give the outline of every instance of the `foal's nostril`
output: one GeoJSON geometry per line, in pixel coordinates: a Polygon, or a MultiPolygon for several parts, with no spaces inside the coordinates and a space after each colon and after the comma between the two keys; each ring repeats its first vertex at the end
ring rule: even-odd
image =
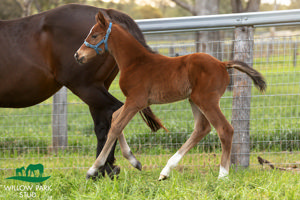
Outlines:
{"type": "Polygon", "coordinates": [[[74,55],[74,57],[77,61],[79,56],[78,54],[77,51],[74,55]]]}
{"type": "Polygon", "coordinates": [[[75,60],[79,63],[82,64],[82,62],[84,58],[84,57],[83,55],[80,59],[79,56],[80,55],[76,52],[74,55],[75,60]]]}
{"type": "Polygon", "coordinates": [[[83,64],[84,56],[79,59],[77,59],[79,63],[83,64]]]}

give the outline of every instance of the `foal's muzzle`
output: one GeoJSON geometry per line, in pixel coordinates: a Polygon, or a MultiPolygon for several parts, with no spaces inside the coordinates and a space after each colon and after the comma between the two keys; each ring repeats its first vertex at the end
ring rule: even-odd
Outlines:
{"type": "Polygon", "coordinates": [[[80,64],[83,64],[84,57],[83,55],[80,59],[79,56],[78,52],[77,51],[74,55],[75,60],[80,64]]]}

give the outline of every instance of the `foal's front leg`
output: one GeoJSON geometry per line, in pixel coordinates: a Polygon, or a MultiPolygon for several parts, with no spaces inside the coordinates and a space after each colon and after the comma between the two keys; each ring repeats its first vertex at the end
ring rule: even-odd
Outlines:
{"type": "MultiPolygon", "coordinates": [[[[123,157],[125,157],[131,164],[131,165],[139,170],[142,170],[142,166],[141,164],[136,158],[131,151],[129,146],[125,138],[123,131],[122,132],[118,138],[119,142],[123,157]]],[[[112,123],[116,121],[116,120],[119,116],[124,107],[121,107],[121,108],[114,112],[112,118],[112,123]]]]}
{"type": "Polygon", "coordinates": [[[121,135],[123,130],[129,122],[139,110],[137,106],[134,105],[136,104],[131,104],[126,101],[124,105],[120,108],[120,113],[118,117],[112,121],[112,123],[111,127],[109,131],[107,140],[100,154],[91,168],[88,170],[86,178],[94,177],[96,174],[99,168],[103,167],[105,163],[111,149],[113,145],[117,138],[121,135]]]}

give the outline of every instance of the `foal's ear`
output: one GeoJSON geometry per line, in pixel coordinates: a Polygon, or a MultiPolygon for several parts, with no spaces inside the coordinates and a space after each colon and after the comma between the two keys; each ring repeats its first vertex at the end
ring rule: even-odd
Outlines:
{"type": "Polygon", "coordinates": [[[108,21],[100,11],[99,11],[97,15],[96,14],[96,19],[97,23],[98,23],[106,28],[108,27],[109,22],[108,21]]]}

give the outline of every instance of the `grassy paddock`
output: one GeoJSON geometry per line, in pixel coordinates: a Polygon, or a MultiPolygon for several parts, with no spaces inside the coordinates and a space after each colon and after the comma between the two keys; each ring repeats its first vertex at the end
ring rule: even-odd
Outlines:
{"type": "MultiPolygon", "coordinates": [[[[280,163],[283,157],[287,157],[291,162],[297,163],[292,166],[300,167],[299,160],[299,152],[291,153],[289,152],[277,154],[266,154],[262,152],[252,153],[250,159],[252,164],[250,168],[245,170],[237,170],[232,169],[228,180],[217,180],[219,168],[220,152],[198,154],[196,149],[184,157],[177,167],[173,170],[169,179],[162,182],[157,181],[159,175],[163,167],[171,156],[170,152],[162,155],[155,155],[135,154],[144,166],[141,172],[132,168],[127,160],[121,156],[119,151],[117,151],[117,163],[121,168],[121,172],[118,180],[111,181],[108,177],[95,181],[85,181],[85,175],[88,168],[85,166],[91,166],[94,160],[94,156],[90,155],[89,156],[76,153],[67,153],[55,155],[50,155],[46,157],[34,153],[27,157],[16,157],[8,162],[4,160],[0,160],[0,166],[9,170],[0,170],[0,199],[20,199],[20,191],[14,191],[6,189],[9,187],[16,187],[33,186],[33,188],[44,186],[51,186],[52,191],[41,191],[37,189],[30,190],[28,195],[36,195],[36,199],[281,199],[297,199],[300,194],[300,176],[295,172],[285,172],[277,170],[272,170],[268,167],[263,168],[257,164],[257,156],[261,156],[269,161],[280,163]],[[51,178],[44,182],[39,184],[29,183],[4,179],[8,177],[14,176],[16,167],[26,166],[30,163],[41,163],[45,166],[44,176],[51,176],[51,178]]],[[[281,167],[291,167],[292,165],[281,165],[281,167]]]]}
{"type": "MultiPolygon", "coordinates": [[[[190,166],[201,157],[188,155],[180,164],[177,168],[173,170],[169,179],[161,182],[157,181],[161,168],[156,166],[151,166],[151,162],[157,161],[157,157],[147,157],[139,160],[146,159],[148,164],[144,166],[143,171],[140,172],[128,166],[128,162],[123,159],[118,159],[118,163],[122,168],[119,179],[112,181],[108,177],[95,181],[86,181],[84,177],[87,169],[78,169],[74,168],[66,169],[45,169],[44,175],[52,177],[45,182],[36,184],[4,179],[6,177],[14,175],[13,170],[4,171],[0,171],[0,199],[20,199],[20,191],[14,191],[6,189],[9,187],[16,187],[33,186],[33,189],[28,191],[28,195],[35,195],[35,199],[281,199],[297,199],[300,195],[300,176],[294,172],[286,172],[253,166],[249,169],[236,171],[232,169],[228,180],[217,180],[218,172],[218,166],[209,164],[204,165],[200,163],[201,166],[190,166]],[[41,191],[35,187],[50,186],[52,191],[41,191]]],[[[67,165],[68,160],[61,159],[59,163],[67,165]]],[[[51,163],[51,159],[47,162],[43,163],[46,168],[51,163]]],[[[210,155],[211,159],[218,159],[218,156],[210,155]]]]}
{"type": "MultiPolygon", "coordinates": [[[[264,57],[254,58],[254,67],[266,77],[268,87],[266,93],[261,95],[256,89],[252,89],[250,130],[251,146],[250,169],[238,171],[230,174],[229,180],[217,181],[221,147],[215,129],[206,137],[180,162],[180,166],[173,171],[169,180],[162,182],[157,181],[160,171],[167,161],[189,136],[193,129],[193,117],[188,101],[183,101],[167,105],[156,105],[152,107],[156,115],[163,120],[164,125],[169,129],[170,133],[160,131],[155,134],[151,133],[139,116],[135,117],[126,128],[124,132],[131,148],[143,165],[143,171],[139,172],[132,168],[117,149],[117,164],[121,166],[122,170],[118,181],[111,181],[107,178],[94,182],[84,180],[87,167],[91,166],[95,158],[96,141],[94,136],[92,120],[87,107],[74,94],[68,93],[68,146],[66,150],[54,155],[51,148],[52,138],[51,118],[52,112],[52,98],[36,106],[23,109],[0,109],[0,199],[20,199],[19,192],[5,190],[5,186],[15,186],[26,185],[26,183],[4,179],[15,174],[15,168],[31,164],[40,163],[45,166],[45,175],[52,177],[41,185],[51,185],[52,191],[34,191],[37,199],[299,199],[300,193],[300,175],[292,172],[273,171],[268,169],[262,170],[257,163],[258,155],[283,167],[299,167],[300,137],[299,123],[300,65],[299,58],[296,67],[293,66],[292,59],[286,55],[277,54],[268,58],[270,63],[264,57]]],[[[232,98],[232,92],[227,91],[221,100],[221,107],[227,119],[231,122],[232,98]]],[[[110,92],[117,98],[124,101],[124,97],[121,92],[116,78],[111,87],[110,92]]]]}

